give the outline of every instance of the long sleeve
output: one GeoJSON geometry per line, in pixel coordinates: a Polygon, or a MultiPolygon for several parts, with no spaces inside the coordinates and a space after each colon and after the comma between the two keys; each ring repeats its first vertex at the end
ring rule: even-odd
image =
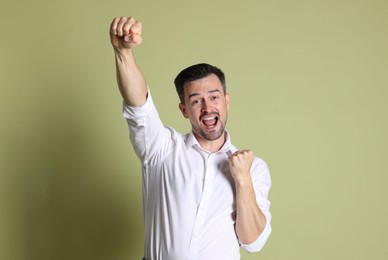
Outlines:
{"type": "Polygon", "coordinates": [[[164,127],[152,99],[150,90],[148,90],[148,96],[146,102],[143,106],[137,107],[127,105],[124,101],[123,106],[123,115],[126,120],[127,121],[130,133],[130,139],[137,155],[143,163],[151,164],[152,165],[161,160],[171,147],[169,144],[171,138],[167,138],[170,132],[168,128],[164,127]]]}
{"type": "Polygon", "coordinates": [[[256,158],[253,166],[251,172],[254,188],[256,196],[256,200],[259,207],[265,216],[266,218],[266,225],[264,229],[260,235],[257,240],[250,244],[246,244],[240,243],[243,248],[248,252],[256,252],[261,250],[270,236],[272,230],[271,225],[271,214],[269,209],[270,207],[270,202],[268,199],[268,195],[271,185],[271,180],[269,170],[267,165],[262,159],[256,158]]]}

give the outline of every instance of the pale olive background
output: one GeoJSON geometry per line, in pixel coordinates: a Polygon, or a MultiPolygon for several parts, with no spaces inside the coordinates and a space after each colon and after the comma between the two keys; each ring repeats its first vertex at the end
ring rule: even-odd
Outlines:
{"type": "Polygon", "coordinates": [[[113,54],[108,37],[108,28],[113,17],[132,15],[143,22],[143,45],[136,49],[136,57],[151,87],[155,101],[164,122],[183,132],[190,131],[189,123],[180,114],[173,79],[182,68],[200,62],[207,62],[221,67],[227,75],[228,90],[232,99],[228,128],[236,146],[253,150],[269,164],[273,183],[270,193],[273,233],[262,252],[251,255],[244,253],[242,259],[291,260],[350,259],[386,259],[388,252],[387,202],[388,108],[388,2],[383,0],[347,1],[288,1],[284,0],[226,1],[144,1],[114,0],[107,1],[75,0],[57,1],[39,0],[35,1],[1,0],[0,13],[0,259],[9,260],[129,260],[142,258],[143,245],[140,165],[128,140],[127,126],[121,115],[121,99],[116,85],[113,54]]]}

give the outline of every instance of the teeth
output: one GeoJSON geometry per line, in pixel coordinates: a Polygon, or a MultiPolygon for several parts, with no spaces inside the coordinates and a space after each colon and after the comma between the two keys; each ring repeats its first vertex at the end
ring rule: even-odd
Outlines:
{"type": "Polygon", "coordinates": [[[212,116],[210,117],[204,117],[202,120],[203,124],[207,127],[214,127],[216,125],[218,118],[217,116],[212,116]]]}

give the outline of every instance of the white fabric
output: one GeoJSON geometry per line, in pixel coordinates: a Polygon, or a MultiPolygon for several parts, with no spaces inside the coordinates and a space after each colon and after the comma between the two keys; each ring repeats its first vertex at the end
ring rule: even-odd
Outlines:
{"type": "Polygon", "coordinates": [[[182,135],[171,128],[163,126],[156,109],[149,91],[146,103],[141,107],[131,107],[125,104],[123,113],[128,123],[130,131],[130,138],[136,152],[142,162],[143,178],[143,198],[145,233],[145,259],[150,260],[231,260],[240,259],[239,246],[250,252],[258,251],[263,247],[271,232],[270,220],[271,216],[269,209],[270,203],[267,198],[271,183],[268,167],[264,161],[256,157],[253,163],[251,174],[258,204],[267,219],[267,224],[264,230],[257,240],[251,244],[245,245],[239,242],[234,229],[235,219],[235,192],[234,183],[230,173],[227,158],[238,149],[232,145],[228,134],[227,140],[221,150],[215,153],[210,153],[202,149],[193,134],[182,135]]]}

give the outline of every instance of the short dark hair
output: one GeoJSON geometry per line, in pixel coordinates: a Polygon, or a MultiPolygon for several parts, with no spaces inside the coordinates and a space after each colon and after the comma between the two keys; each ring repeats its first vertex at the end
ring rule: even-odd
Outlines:
{"type": "Polygon", "coordinates": [[[181,71],[177,76],[174,81],[175,87],[181,103],[184,104],[184,83],[189,82],[204,78],[212,74],[216,75],[220,81],[223,87],[224,93],[226,93],[226,85],[225,76],[223,72],[218,68],[209,64],[205,63],[201,63],[199,64],[193,65],[181,71]]]}

